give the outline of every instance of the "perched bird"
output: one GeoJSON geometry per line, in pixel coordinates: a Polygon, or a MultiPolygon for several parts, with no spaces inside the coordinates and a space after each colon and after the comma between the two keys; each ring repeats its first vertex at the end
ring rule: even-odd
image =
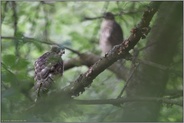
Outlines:
{"type": "Polygon", "coordinates": [[[123,40],[123,32],[120,25],[116,22],[114,15],[110,12],[106,12],[108,13],[104,13],[103,19],[104,18],[101,25],[100,34],[100,41],[99,39],[100,47],[101,49],[103,54],[105,54],[111,49],[112,49],[113,46],[120,44],[123,40]]]}
{"type": "Polygon", "coordinates": [[[52,45],[51,51],[45,53],[36,60],[34,65],[35,67],[35,73],[34,80],[36,81],[35,84],[34,88],[35,88],[37,95],[36,101],[40,94],[47,93],[49,89],[53,83],[56,78],[63,75],[64,68],[63,61],[61,56],[65,53],[64,49],[58,46],[54,45],[53,47],[52,45]]]}

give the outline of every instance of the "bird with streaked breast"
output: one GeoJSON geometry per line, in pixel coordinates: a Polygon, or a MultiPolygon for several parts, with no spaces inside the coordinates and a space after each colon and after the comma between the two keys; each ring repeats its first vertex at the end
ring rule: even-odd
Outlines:
{"type": "Polygon", "coordinates": [[[63,63],[62,56],[65,52],[64,48],[62,48],[56,45],[54,45],[53,47],[52,45],[51,51],[45,53],[36,60],[34,65],[35,67],[35,73],[34,80],[36,81],[35,84],[34,88],[35,88],[37,94],[37,98],[41,95],[39,94],[47,93],[51,86],[57,78],[62,76],[63,75],[64,67],[63,63]]]}

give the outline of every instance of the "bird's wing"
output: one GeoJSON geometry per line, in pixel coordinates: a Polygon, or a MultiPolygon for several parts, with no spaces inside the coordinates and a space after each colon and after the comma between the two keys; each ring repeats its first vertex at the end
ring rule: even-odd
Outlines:
{"type": "Polygon", "coordinates": [[[34,66],[35,64],[35,76],[34,78],[36,82],[34,87],[36,91],[38,97],[41,95],[39,94],[47,93],[47,92],[53,83],[54,80],[56,79],[57,75],[62,75],[63,73],[63,67],[64,69],[63,62],[61,56],[61,54],[54,52],[50,51],[52,52],[47,52],[45,53],[36,60],[34,66]]]}
{"type": "Polygon", "coordinates": [[[123,34],[122,29],[120,25],[118,23],[114,22],[112,26],[112,29],[110,30],[111,32],[111,36],[110,34],[109,41],[110,41],[112,46],[120,44],[123,40],[123,34]]]}
{"type": "Polygon", "coordinates": [[[51,73],[54,72],[55,68],[55,66],[61,67],[63,66],[58,66],[57,64],[61,62],[62,62],[61,56],[60,56],[57,54],[53,52],[48,52],[44,54],[35,61],[35,75],[37,76],[37,80],[44,79],[48,76],[51,71],[51,73]]]}

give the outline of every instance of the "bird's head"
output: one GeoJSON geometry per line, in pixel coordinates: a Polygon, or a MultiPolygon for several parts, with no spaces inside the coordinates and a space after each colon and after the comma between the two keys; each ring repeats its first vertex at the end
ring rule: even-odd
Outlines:
{"type": "Polygon", "coordinates": [[[104,12],[103,18],[111,20],[114,20],[114,15],[110,12],[106,12],[105,14],[104,12]]]}
{"type": "Polygon", "coordinates": [[[51,48],[51,52],[54,52],[62,56],[64,53],[65,55],[65,48],[63,47],[61,47],[57,45],[53,45],[51,48]]]}

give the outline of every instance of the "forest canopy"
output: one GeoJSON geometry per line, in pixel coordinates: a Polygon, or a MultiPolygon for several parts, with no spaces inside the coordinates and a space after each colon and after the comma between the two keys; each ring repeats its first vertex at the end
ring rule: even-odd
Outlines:
{"type": "Polygon", "coordinates": [[[12,121],[23,122],[45,122],[114,122],[133,121],[148,122],[182,122],[183,106],[183,68],[182,43],[183,37],[183,2],[159,2],[107,1],[92,2],[76,1],[66,2],[52,1],[28,2],[6,1],[1,1],[1,94],[1,122],[14,122],[12,121]],[[53,44],[65,49],[65,53],[62,57],[64,68],[63,75],[53,82],[52,86],[44,96],[35,101],[37,94],[34,88],[35,82],[35,61],[46,52],[50,52],[53,44]],[[101,35],[107,33],[101,31],[103,21],[108,18],[103,17],[106,12],[113,13],[116,23],[122,28],[123,39],[119,42],[117,32],[111,34],[116,38],[111,38],[110,41],[114,40],[121,43],[117,45],[112,46],[111,50],[103,54],[100,45],[101,35]]]}

